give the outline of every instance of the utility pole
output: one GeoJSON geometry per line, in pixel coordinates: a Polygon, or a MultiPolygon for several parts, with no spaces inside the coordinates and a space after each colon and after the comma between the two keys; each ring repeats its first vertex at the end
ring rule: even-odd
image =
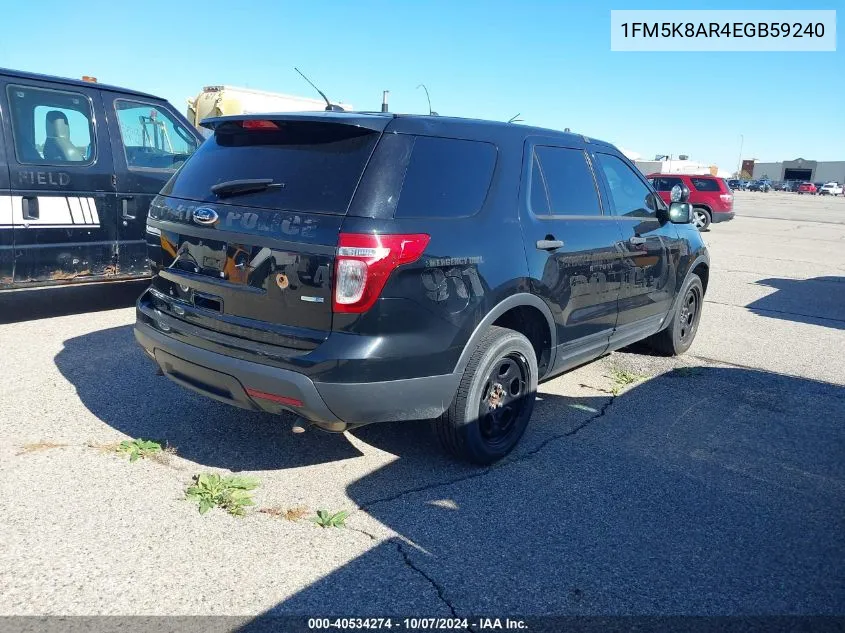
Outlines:
{"type": "Polygon", "coordinates": [[[741,140],[739,154],[737,172],[737,178],[742,180],[742,172],[741,168],[742,164],[742,153],[744,141],[744,136],[740,133],[740,138],[741,140]]]}

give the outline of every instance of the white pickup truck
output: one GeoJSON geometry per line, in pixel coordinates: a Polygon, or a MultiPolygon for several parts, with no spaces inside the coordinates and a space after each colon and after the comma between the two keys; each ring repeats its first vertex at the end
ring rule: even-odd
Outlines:
{"type": "Polygon", "coordinates": [[[843,192],[843,185],[839,184],[835,182],[830,182],[825,184],[819,189],[818,194],[821,195],[830,195],[834,196],[841,195],[845,195],[843,192]]]}

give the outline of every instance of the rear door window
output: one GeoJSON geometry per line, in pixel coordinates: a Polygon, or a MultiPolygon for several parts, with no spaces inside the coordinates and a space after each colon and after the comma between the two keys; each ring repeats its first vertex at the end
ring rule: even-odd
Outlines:
{"type": "Polygon", "coordinates": [[[584,150],[546,146],[536,146],[534,152],[530,198],[532,212],[536,215],[568,216],[577,215],[602,215],[595,180],[584,150]]]}
{"type": "Polygon", "coordinates": [[[680,178],[670,177],[657,177],[650,180],[651,181],[656,191],[667,192],[671,191],[674,186],[684,184],[680,178]]]}
{"type": "Polygon", "coordinates": [[[699,191],[712,192],[717,192],[721,191],[718,180],[709,178],[690,178],[694,188],[699,191]]]}
{"type": "Polygon", "coordinates": [[[442,218],[471,216],[478,212],[484,203],[492,178],[497,156],[496,147],[490,143],[447,138],[418,136],[415,140],[394,218],[442,218]]]}
{"type": "Polygon", "coordinates": [[[284,210],[331,214],[345,214],[355,189],[379,135],[371,130],[353,126],[332,123],[280,120],[265,128],[245,130],[238,121],[221,124],[213,136],[207,139],[164,188],[162,194],[184,199],[284,210]],[[210,188],[224,182],[269,178],[274,185],[265,189],[219,199],[210,188]]]}

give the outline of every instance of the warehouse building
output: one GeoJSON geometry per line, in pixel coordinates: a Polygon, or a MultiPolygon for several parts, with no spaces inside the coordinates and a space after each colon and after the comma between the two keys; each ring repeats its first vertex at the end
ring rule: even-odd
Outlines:
{"type": "MultiPolygon", "coordinates": [[[[779,162],[754,162],[752,176],[755,180],[767,178],[773,181],[787,181],[794,180],[814,182],[830,182],[845,183],[845,161],[815,161],[798,158],[794,160],[779,162]]],[[[743,162],[743,171],[746,171],[746,162],[743,162]]]]}

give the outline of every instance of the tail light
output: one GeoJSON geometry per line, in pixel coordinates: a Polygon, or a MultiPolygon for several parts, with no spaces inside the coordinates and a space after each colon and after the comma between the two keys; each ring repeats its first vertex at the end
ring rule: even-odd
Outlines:
{"type": "Polygon", "coordinates": [[[241,122],[243,129],[252,130],[269,130],[271,131],[280,129],[278,125],[272,121],[268,120],[251,119],[247,119],[241,122]]]}
{"type": "Polygon", "coordinates": [[[334,312],[363,313],[370,309],[379,296],[393,270],[402,265],[414,262],[422,255],[430,239],[428,234],[401,234],[385,235],[340,233],[338,249],[335,265],[335,284],[333,302],[334,312]]]}

